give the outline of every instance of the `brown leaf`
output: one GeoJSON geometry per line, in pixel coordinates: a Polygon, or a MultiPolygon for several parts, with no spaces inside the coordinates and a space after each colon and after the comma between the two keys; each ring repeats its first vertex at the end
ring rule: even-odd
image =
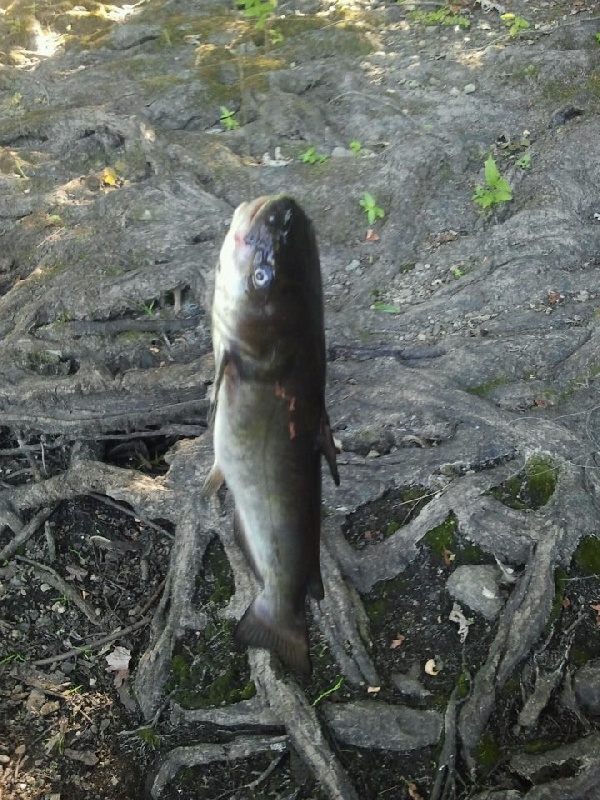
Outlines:
{"type": "Polygon", "coordinates": [[[405,636],[397,633],[396,638],[391,641],[390,645],[390,649],[395,649],[399,647],[405,640],[405,636]]]}
{"type": "Polygon", "coordinates": [[[407,789],[409,797],[413,800],[423,800],[422,796],[419,792],[416,785],[412,782],[407,785],[407,789]]]}
{"type": "Polygon", "coordinates": [[[443,557],[445,566],[449,567],[454,562],[456,555],[444,546],[443,557]]]}
{"type": "Polygon", "coordinates": [[[600,627],[600,603],[596,604],[590,604],[590,606],[596,613],[597,617],[596,621],[596,625],[600,627]]]}
{"type": "Polygon", "coordinates": [[[380,236],[376,233],[374,229],[368,229],[366,233],[365,240],[371,242],[375,242],[380,240],[380,236]]]}
{"type": "Polygon", "coordinates": [[[382,687],[378,686],[368,686],[367,689],[367,693],[370,694],[376,694],[380,692],[382,687]]]}

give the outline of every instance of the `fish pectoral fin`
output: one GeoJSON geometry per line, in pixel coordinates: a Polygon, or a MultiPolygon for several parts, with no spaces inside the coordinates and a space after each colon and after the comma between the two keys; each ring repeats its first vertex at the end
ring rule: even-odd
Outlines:
{"type": "Polygon", "coordinates": [[[220,387],[227,366],[229,362],[228,351],[222,350],[219,357],[216,356],[216,370],[214,382],[209,395],[210,407],[208,421],[208,427],[212,424],[216,413],[216,409],[220,387]]]}
{"type": "Polygon", "coordinates": [[[334,440],[331,432],[329,418],[327,412],[323,409],[320,432],[319,441],[320,448],[326,459],[333,479],[336,486],[340,486],[340,481],[336,457],[336,450],[334,440]]]}
{"type": "Polygon", "coordinates": [[[217,492],[218,490],[225,481],[223,473],[217,464],[215,463],[211,469],[203,484],[202,493],[203,497],[208,497],[217,492]]]}
{"type": "Polygon", "coordinates": [[[276,619],[268,613],[264,599],[260,595],[247,610],[235,629],[234,638],[239,645],[256,647],[270,650],[278,655],[286,665],[293,671],[304,676],[310,676],[312,669],[309,654],[308,632],[303,609],[276,619]]]}

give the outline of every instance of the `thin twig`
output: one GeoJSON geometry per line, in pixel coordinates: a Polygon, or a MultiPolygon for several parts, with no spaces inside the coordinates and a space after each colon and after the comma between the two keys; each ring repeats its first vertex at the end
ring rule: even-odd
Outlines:
{"type": "Polygon", "coordinates": [[[113,508],[117,509],[127,515],[141,522],[148,527],[158,531],[167,538],[172,539],[175,537],[163,527],[153,522],[138,512],[130,509],[109,497],[95,492],[90,492],[89,495],[95,499],[100,501],[113,508]]]}
{"type": "Polygon", "coordinates": [[[40,526],[44,524],[54,510],[54,505],[39,512],[24,526],[18,532],[14,537],[0,552],[0,561],[5,561],[11,558],[16,552],[21,545],[22,545],[36,533],[40,526]]]}
{"type": "Polygon", "coordinates": [[[44,573],[45,580],[77,606],[93,625],[101,625],[102,623],[94,611],[78,593],[76,589],[65,581],[53,568],[41,563],[22,556],[15,556],[15,560],[27,564],[44,573]]]}
{"type": "Polygon", "coordinates": [[[143,627],[151,622],[152,616],[147,616],[132,625],[114,632],[99,639],[94,640],[87,644],[75,647],[64,653],[31,662],[32,666],[43,666],[63,661],[78,655],[82,652],[99,648],[117,639],[125,636],[143,627]]]}

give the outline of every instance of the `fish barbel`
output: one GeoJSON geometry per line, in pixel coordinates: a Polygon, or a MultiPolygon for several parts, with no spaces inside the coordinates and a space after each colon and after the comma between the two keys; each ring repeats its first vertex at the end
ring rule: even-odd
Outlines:
{"type": "Polygon", "coordinates": [[[335,484],[339,484],[335,452],[324,401],[326,366],[322,287],[318,249],[312,223],[294,200],[285,196],[261,197],[237,207],[221,250],[216,276],[212,318],[216,374],[215,383],[214,464],[204,486],[209,494],[225,481],[235,500],[234,535],[262,588],[236,627],[235,638],[238,644],[266,648],[278,654],[293,671],[311,673],[305,606],[306,593],[318,600],[325,596],[320,571],[321,455],[325,453],[335,484]]]}

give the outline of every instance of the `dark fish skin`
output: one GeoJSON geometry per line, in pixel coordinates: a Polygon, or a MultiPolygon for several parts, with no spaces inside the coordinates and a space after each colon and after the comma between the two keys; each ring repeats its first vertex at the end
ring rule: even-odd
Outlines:
{"type": "Polygon", "coordinates": [[[305,603],[307,593],[319,601],[325,595],[320,573],[321,455],[326,454],[335,483],[340,484],[324,398],[326,365],[320,261],[313,225],[298,204],[288,196],[264,197],[238,207],[224,243],[216,276],[213,310],[213,340],[216,364],[215,401],[215,463],[205,484],[207,493],[214,490],[225,480],[235,500],[234,534],[262,588],[236,628],[235,637],[238,644],[266,648],[278,654],[290,669],[305,675],[311,673],[305,603]]]}

